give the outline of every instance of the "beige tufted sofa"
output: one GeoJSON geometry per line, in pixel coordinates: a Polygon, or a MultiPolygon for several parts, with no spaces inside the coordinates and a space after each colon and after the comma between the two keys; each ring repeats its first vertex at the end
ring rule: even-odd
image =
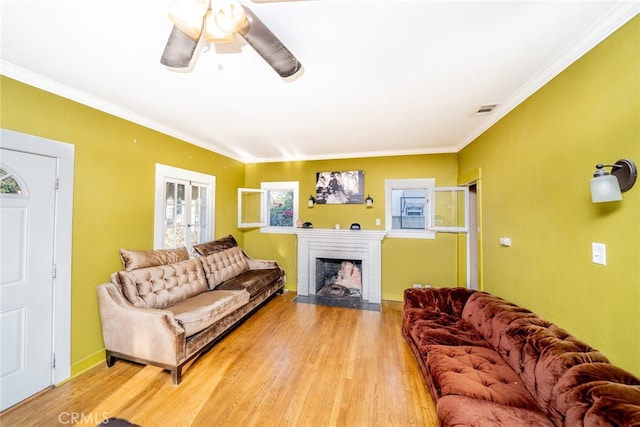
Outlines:
{"type": "Polygon", "coordinates": [[[194,246],[200,256],[190,259],[186,249],[145,251],[120,250],[124,270],[111,275],[111,282],[97,286],[99,307],[108,366],[112,366],[117,358],[161,367],[171,371],[173,384],[179,385],[186,364],[208,349],[227,332],[276,293],[282,293],[285,281],[284,272],[275,261],[256,260],[248,256],[238,245],[232,235],[222,239],[194,246]]]}

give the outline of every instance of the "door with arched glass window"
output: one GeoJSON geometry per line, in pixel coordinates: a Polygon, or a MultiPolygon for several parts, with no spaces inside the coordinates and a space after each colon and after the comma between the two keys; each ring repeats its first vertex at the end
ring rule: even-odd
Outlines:
{"type": "Polygon", "coordinates": [[[11,150],[2,148],[1,152],[0,173],[0,231],[1,235],[0,270],[0,337],[1,341],[0,368],[0,411],[5,409],[50,386],[53,381],[53,286],[55,273],[54,258],[56,180],[57,158],[11,150]]]}

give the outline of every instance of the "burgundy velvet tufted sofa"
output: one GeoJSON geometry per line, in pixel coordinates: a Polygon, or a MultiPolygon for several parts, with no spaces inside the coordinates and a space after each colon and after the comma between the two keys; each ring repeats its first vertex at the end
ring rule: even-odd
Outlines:
{"type": "Polygon", "coordinates": [[[542,319],[530,311],[487,293],[458,288],[438,288],[416,289],[405,289],[402,332],[419,363],[426,382],[435,401],[438,417],[443,426],[640,426],[640,379],[610,363],[603,354],[572,336],[556,325],[542,319]]]}

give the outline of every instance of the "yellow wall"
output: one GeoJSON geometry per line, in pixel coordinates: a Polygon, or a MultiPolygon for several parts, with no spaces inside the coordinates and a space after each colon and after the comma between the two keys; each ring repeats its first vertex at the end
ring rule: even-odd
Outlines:
{"type": "MultiPolygon", "coordinates": [[[[246,166],[246,186],[259,188],[261,182],[276,181],[300,181],[300,219],[314,223],[314,228],[331,228],[337,223],[347,229],[351,223],[359,223],[363,229],[384,229],[385,218],[384,193],[384,180],[395,178],[435,178],[438,186],[455,185],[457,176],[457,154],[440,154],[436,155],[425,155],[297,162],[251,164],[246,166]],[[363,204],[353,205],[317,205],[311,209],[306,206],[309,195],[315,195],[315,172],[334,170],[363,170],[365,179],[365,194],[370,194],[374,201],[374,207],[366,208],[363,204]],[[376,227],[375,219],[380,217],[381,225],[376,227]]],[[[457,268],[456,239],[454,235],[438,234],[435,240],[394,239],[385,237],[382,244],[382,299],[401,300],[403,290],[415,283],[429,283],[435,286],[455,286],[457,282],[457,268]]],[[[245,247],[252,256],[274,258],[274,251],[287,274],[287,289],[297,290],[297,273],[295,235],[281,235],[261,233],[257,230],[250,230],[245,235],[245,247]]]]}
{"type": "Polygon", "coordinates": [[[612,163],[621,158],[630,158],[640,165],[640,18],[637,17],[558,76],[483,135],[459,153],[459,169],[461,173],[482,167],[484,284],[486,290],[530,309],[567,330],[604,353],[615,363],[640,375],[640,183],[623,195],[624,201],[615,203],[593,204],[590,200],[589,181],[597,163],[612,163]],[[607,244],[607,266],[596,265],[591,262],[591,241],[607,244]],[[514,244],[508,248],[499,246],[499,236],[510,236],[514,244]]]}
{"type": "Polygon", "coordinates": [[[242,185],[244,177],[244,164],[82,105],[23,84],[2,76],[1,85],[1,101],[2,113],[0,127],[75,145],[75,161],[72,257],[72,323],[71,340],[72,376],[104,359],[104,350],[97,306],[96,285],[109,281],[111,273],[122,268],[118,253],[119,248],[138,249],[152,249],[153,243],[155,164],[159,163],[217,176],[216,236],[221,237],[231,233],[236,234],[236,188],[242,185]]]}

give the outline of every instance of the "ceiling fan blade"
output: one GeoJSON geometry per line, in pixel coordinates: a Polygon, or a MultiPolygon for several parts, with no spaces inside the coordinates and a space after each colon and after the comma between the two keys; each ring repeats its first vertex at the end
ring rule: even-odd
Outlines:
{"type": "Polygon", "coordinates": [[[193,57],[199,41],[199,39],[194,39],[174,25],[171,32],[160,61],[163,65],[174,68],[188,68],[193,57]]]}
{"type": "Polygon", "coordinates": [[[238,32],[247,43],[252,46],[279,75],[284,78],[291,76],[301,69],[302,65],[296,58],[284,45],[265,25],[249,8],[243,6],[247,14],[248,23],[245,27],[241,28],[238,32]]]}

